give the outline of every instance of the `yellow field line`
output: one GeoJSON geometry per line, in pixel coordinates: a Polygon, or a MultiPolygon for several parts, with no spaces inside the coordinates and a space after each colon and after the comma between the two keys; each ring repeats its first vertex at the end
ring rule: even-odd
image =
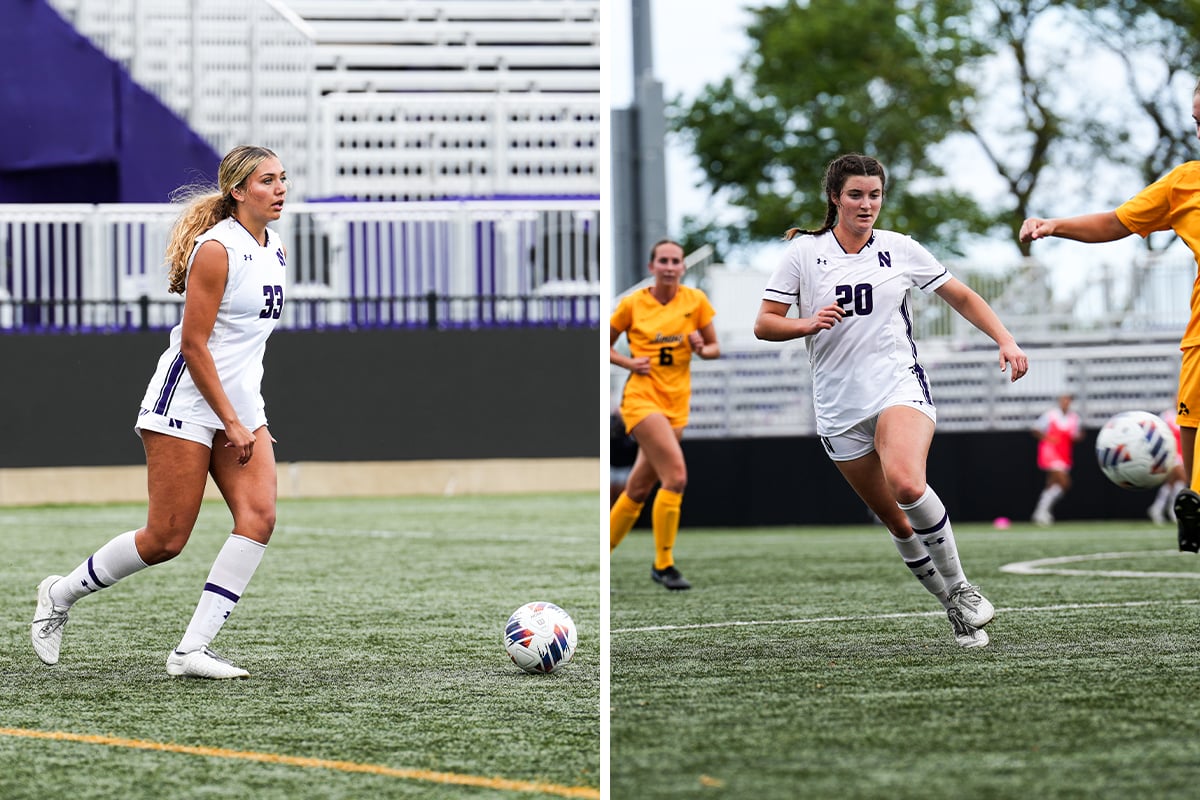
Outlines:
{"type": "Polygon", "coordinates": [[[207,747],[182,745],[110,736],[24,729],[0,728],[0,735],[26,738],[73,742],[210,757],[370,774],[435,783],[478,787],[517,792],[535,792],[569,798],[584,798],[600,800],[599,790],[588,787],[572,787],[553,784],[416,769],[404,769],[372,764],[207,747]]]}

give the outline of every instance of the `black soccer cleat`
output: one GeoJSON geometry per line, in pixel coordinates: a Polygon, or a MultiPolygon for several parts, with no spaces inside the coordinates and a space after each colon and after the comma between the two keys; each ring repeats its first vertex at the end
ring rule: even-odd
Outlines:
{"type": "Polygon", "coordinates": [[[1178,528],[1178,542],[1179,550],[1193,553],[1200,552],[1200,495],[1189,488],[1184,488],[1175,498],[1174,507],[1178,528]]]}
{"type": "Polygon", "coordinates": [[[674,565],[661,570],[652,567],[651,576],[654,581],[664,586],[666,589],[675,591],[691,589],[691,584],[681,574],[674,565]]]}

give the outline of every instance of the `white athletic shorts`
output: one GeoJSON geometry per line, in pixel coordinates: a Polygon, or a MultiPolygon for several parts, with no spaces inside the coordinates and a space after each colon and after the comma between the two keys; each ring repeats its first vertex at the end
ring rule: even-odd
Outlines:
{"type": "MultiPolygon", "coordinates": [[[[875,449],[874,439],[878,420],[878,414],[858,423],[847,430],[833,436],[820,438],[828,456],[834,461],[850,461],[866,455],[875,449]]],[[[931,403],[908,400],[899,400],[889,403],[884,407],[907,406],[920,411],[936,423],[936,409],[931,403]]]]}
{"type": "Polygon", "coordinates": [[[139,438],[143,429],[199,443],[211,449],[217,429],[153,413],[145,409],[140,409],[138,417],[134,427],[139,438]]]}
{"type": "MultiPolygon", "coordinates": [[[[217,432],[223,428],[210,427],[152,413],[146,409],[140,409],[138,418],[135,424],[135,431],[140,439],[142,430],[148,430],[183,439],[196,442],[211,448],[217,432]]],[[[266,417],[256,420],[254,426],[249,429],[255,431],[266,424],[266,417]]]]}

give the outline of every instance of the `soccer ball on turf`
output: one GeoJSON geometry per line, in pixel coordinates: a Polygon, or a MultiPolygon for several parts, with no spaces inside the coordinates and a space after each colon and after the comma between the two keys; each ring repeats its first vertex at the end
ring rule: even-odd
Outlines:
{"type": "Polygon", "coordinates": [[[1107,478],[1119,487],[1135,490],[1159,487],[1178,462],[1175,435],[1165,421],[1155,414],[1142,411],[1131,411],[1116,414],[1106,422],[1097,436],[1096,450],[1099,466],[1107,478]]]}
{"type": "Polygon", "coordinates": [[[550,602],[529,602],[516,609],[509,618],[505,627],[504,642],[506,650],[514,663],[527,673],[551,673],[568,663],[574,654],[577,642],[577,631],[574,621],[563,609],[550,602]]]}

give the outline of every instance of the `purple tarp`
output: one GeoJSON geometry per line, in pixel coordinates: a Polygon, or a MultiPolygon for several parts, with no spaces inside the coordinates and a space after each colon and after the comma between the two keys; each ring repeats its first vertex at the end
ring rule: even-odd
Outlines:
{"type": "Polygon", "coordinates": [[[99,202],[165,202],[173,189],[196,180],[198,174],[214,182],[219,155],[161,102],[137,85],[122,67],[92,45],[43,0],[0,0],[0,203],[99,202]]]}

